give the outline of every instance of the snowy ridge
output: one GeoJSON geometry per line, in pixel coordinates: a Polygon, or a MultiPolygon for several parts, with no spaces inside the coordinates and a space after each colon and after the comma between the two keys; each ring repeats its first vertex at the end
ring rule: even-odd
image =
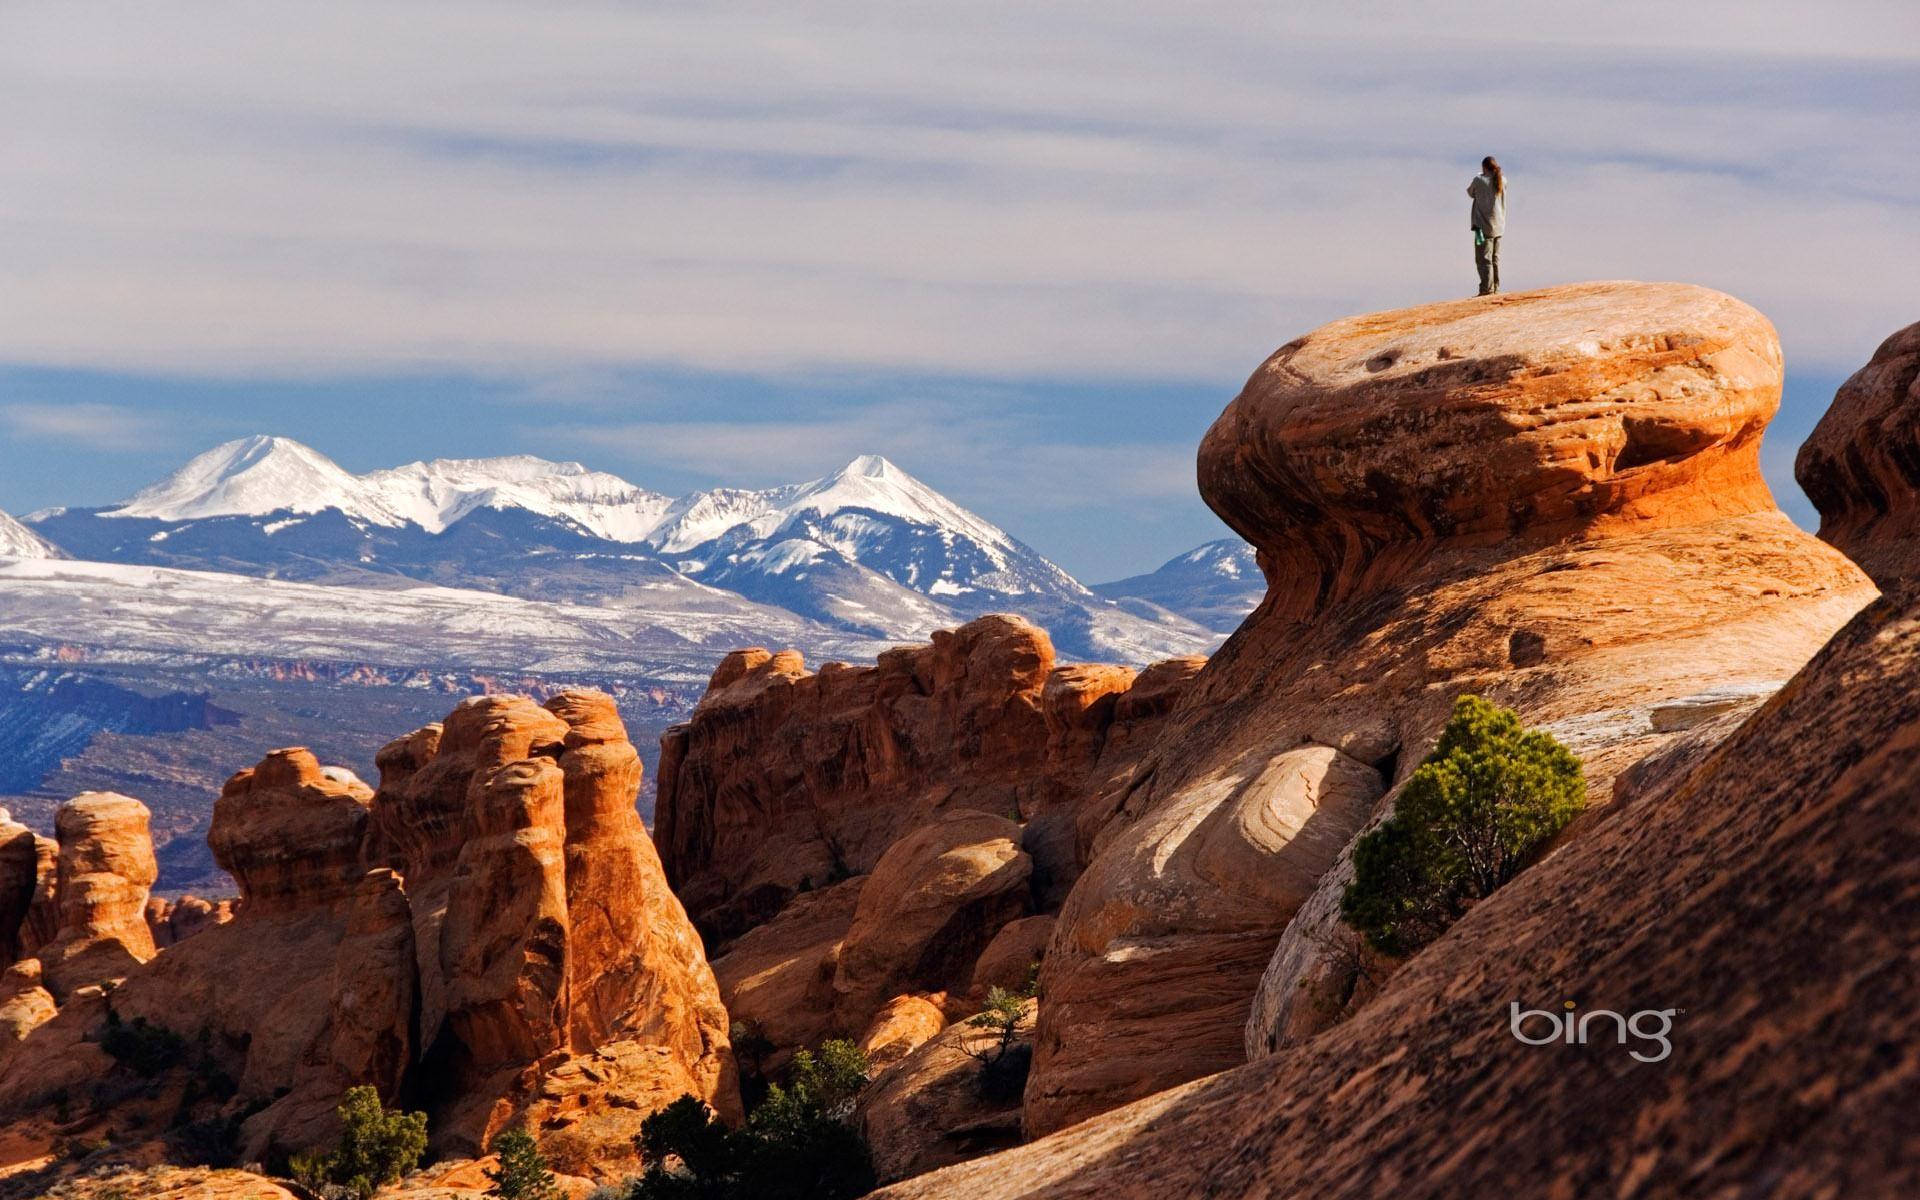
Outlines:
{"type": "Polygon", "coordinates": [[[51,543],[5,512],[0,510],[0,559],[58,559],[66,556],[51,543]]]}
{"type": "Polygon", "coordinates": [[[576,523],[595,536],[618,542],[641,542],[670,506],[669,498],[634,485],[610,473],[591,471],[576,462],[556,463],[525,455],[482,459],[441,459],[372,472],[360,477],[360,483],[388,509],[436,534],[478,508],[518,508],[576,523]]]}
{"type": "Polygon", "coordinates": [[[223,516],[259,516],[284,512],[307,514],[333,509],[370,524],[392,527],[413,523],[435,534],[479,508],[517,508],[572,522],[593,535],[614,541],[639,542],[669,508],[668,498],[577,463],[556,463],[530,456],[436,460],[354,475],[306,445],[286,438],[258,435],[225,443],[194,458],[178,471],[100,515],[108,517],[192,520],[223,516]]]}

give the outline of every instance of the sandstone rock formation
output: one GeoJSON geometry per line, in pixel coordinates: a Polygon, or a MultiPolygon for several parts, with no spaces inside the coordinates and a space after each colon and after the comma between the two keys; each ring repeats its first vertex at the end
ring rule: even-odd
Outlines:
{"type": "Polygon", "coordinates": [[[63,803],[55,816],[59,853],[56,892],[60,924],[53,940],[36,951],[46,987],[59,1002],[79,988],[121,978],[157,953],[144,914],[149,891],[159,873],[150,838],[148,809],[136,799],[112,793],[87,793],[63,803]]]}
{"type": "Polygon", "coordinates": [[[941,1032],[948,1024],[943,1006],[944,995],[904,994],[893,998],[880,1007],[866,1029],[856,1040],[859,1049],[866,1055],[870,1072],[877,1073],[883,1071],[941,1032]]]}
{"type": "Polygon", "coordinates": [[[984,999],[993,987],[1017,993],[1030,983],[1052,937],[1057,921],[1051,915],[1039,915],[1011,921],[1000,929],[976,960],[967,994],[976,1003],[984,999]]]}
{"type": "Polygon", "coordinates": [[[781,1069],[794,1049],[814,1046],[839,1032],[836,1027],[833,982],[842,943],[852,925],[868,876],[858,876],[824,889],[799,894],[771,920],[744,933],[712,964],[723,1002],[734,1022],[743,1023],[775,1048],[759,1066],[771,1072],[781,1069]]]}
{"type": "MultiPolygon", "coordinates": [[[[1017,1088],[993,1095],[983,1084],[984,1063],[977,1055],[997,1041],[997,1034],[960,1023],[949,1026],[877,1075],[858,1101],[855,1117],[870,1145],[877,1176],[884,1182],[902,1179],[1018,1144],[1021,1139],[1021,1106],[1017,1088]]],[[[1009,1054],[1020,1055],[1030,1052],[1034,1006],[1030,1000],[1009,1054]]],[[[1001,1195],[991,1189],[978,1195],[1001,1195]]]]}
{"type": "Polygon", "coordinates": [[[146,913],[147,921],[157,947],[163,949],[214,926],[231,920],[236,912],[234,898],[209,900],[187,893],[174,902],[156,897],[149,900],[146,913]]]}
{"type": "Polygon", "coordinates": [[[36,837],[29,828],[14,821],[6,809],[0,807],[0,970],[23,957],[22,934],[39,884],[39,855],[36,837]]]}
{"type": "MultiPolygon", "coordinates": [[[[1912,583],[1882,571],[1889,594],[1855,617],[1763,710],[1691,771],[1598,817],[1586,832],[1480,904],[1411,961],[1351,1020],[1285,1052],[1160,1093],[1019,1149],[907,1181],[877,1194],[890,1200],[999,1196],[1124,1200],[1181,1196],[1380,1196],[1894,1196],[1920,1193],[1920,1150],[1908,1132],[1920,1089],[1920,971],[1920,705],[1920,606],[1912,583]],[[1594,1020],[1584,1044],[1525,1044],[1510,1032],[1511,1006],[1561,1012],[1566,1000],[1594,1020]]],[[[1535,1016],[1529,1033],[1541,1040],[1548,1017],[1535,1016]]]]}
{"type": "Polygon", "coordinates": [[[1044,632],[1015,617],[991,616],[934,635],[931,645],[895,648],[869,669],[830,664],[810,675],[796,652],[737,651],[722,662],[692,720],[663,737],[655,836],[671,882],[703,932],[718,947],[774,914],[796,893],[872,871],[887,847],[943,810],[978,810],[1021,821],[1055,811],[1045,868],[1061,876],[1061,892],[1075,874],[1073,809],[1146,738],[1141,731],[1171,708],[1188,667],[1150,671],[1156,695],[1124,710],[1116,697],[1135,680],[1127,668],[1054,668],[1053,648],[1044,632]]]}
{"type": "Polygon", "coordinates": [[[1844,383],[1832,404],[1798,453],[1795,477],[1822,513],[1820,536],[1847,554],[1877,580],[1920,577],[1920,423],[1920,322],[1887,337],[1868,364],[1844,383]]]}
{"type": "Polygon", "coordinates": [[[1786,678],[1872,594],[1860,573],[1776,512],[1757,466],[1759,438],[1779,399],[1779,347],[1766,320],[1728,296],[1682,286],[1606,282],[1443,304],[1340,321],[1281,348],[1214,425],[1200,449],[1200,484],[1210,506],[1254,545],[1271,587],[1267,601],[1197,676],[1095,838],[1096,857],[1067,899],[1048,957],[1026,1116],[1031,1135],[1243,1060],[1248,1007],[1266,974],[1254,1042],[1268,1045],[1332,1018],[1297,1002],[1351,991],[1342,957],[1323,948],[1335,935],[1342,851],[1430,747],[1456,694],[1476,691],[1562,732],[1585,760],[1593,800],[1605,800],[1615,772],[1661,745],[1651,707],[1731,684],[1762,692],[1786,678]]]}
{"type": "Polygon", "coordinates": [[[989,813],[963,810],[942,813],[896,842],[880,859],[861,894],[852,924],[841,946],[833,981],[836,1017],[841,1028],[862,1029],[887,998],[907,990],[964,991],[970,981],[977,958],[1001,927],[1031,910],[1031,860],[1019,847],[1020,828],[1012,821],[989,813]]]}
{"type": "MultiPolygon", "coordinates": [[[[632,808],[641,766],[608,697],[567,691],[542,706],[520,697],[480,697],[461,703],[441,727],[428,727],[393,742],[380,753],[381,786],[374,800],[378,837],[407,882],[421,964],[423,1076],[441,1081],[435,1143],[453,1152],[474,1154],[516,1113],[572,1129],[577,1143],[608,1120],[564,1069],[570,1055],[586,1055],[634,1076],[621,1085],[628,1094],[699,1095],[727,1114],[739,1111],[726,1014],[699,943],[632,808]],[[422,831],[441,830],[456,852],[422,831]]],[[[628,1109],[612,1125],[636,1124],[650,1109],[628,1109]]],[[[617,1159],[630,1153],[628,1131],[613,1136],[617,1159]]]]}
{"type": "MultiPolygon", "coordinates": [[[[177,1034],[189,1051],[167,1071],[222,1073],[234,1082],[232,1098],[200,1096],[200,1107],[244,1118],[238,1150],[251,1160],[330,1140],[340,1095],[353,1084],[373,1084],[385,1098],[428,1109],[437,1148],[472,1154],[509,1120],[523,1120],[572,1156],[613,1174],[634,1167],[631,1137],[646,1114],[690,1091],[735,1117],[739,1107],[724,1010],[701,949],[633,809],[640,764],[606,696],[565,692],[544,708],[524,698],[488,697],[462,704],[445,722],[400,739],[382,751],[379,793],[300,749],[279,750],[230,780],[216,804],[208,843],[241,892],[232,920],[213,924],[128,972],[117,990],[84,989],[0,1057],[0,1117],[34,1111],[54,1095],[99,1096],[82,1085],[115,1069],[97,1040],[106,1020],[145,1021],[177,1034]]],[[[91,884],[72,901],[66,883],[114,862],[102,802],[88,801],[89,829],[62,851],[62,912],[86,915],[90,930],[139,911],[145,900],[91,884]]],[[[0,1027],[44,1019],[35,959],[16,966],[0,985],[0,1027]]],[[[50,949],[79,943],[63,930],[50,949]]]]}

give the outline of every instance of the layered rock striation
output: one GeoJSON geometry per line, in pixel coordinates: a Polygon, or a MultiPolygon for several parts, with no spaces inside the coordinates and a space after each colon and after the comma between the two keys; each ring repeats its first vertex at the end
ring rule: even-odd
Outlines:
{"type": "Polygon", "coordinates": [[[1765,318],[1727,295],[1681,285],[1601,282],[1341,320],[1281,348],[1207,433],[1198,461],[1206,501],[1257,550],[1269,598],[1198,674],[1094,836],[1095,857],[1065,903],[1048,957],[1025,1115],[1029,1133],[1042,1133],[1236,1062],[1335,1020],[1357,995],[1337,916],[1346,849],[1359,828],[1385,814],[1461,692],[1481,693],[1560,734],[1584,758],[1592,801],[1605,801],[1614,774],[1675,734],[1655,728],[1652,709],[1727,686],[1765,693],[1791,675],[1873,592],[1858,570],[1777,512],[1758,469],[1759,439],[1779,400],[1778,342],[1765,318]]]}

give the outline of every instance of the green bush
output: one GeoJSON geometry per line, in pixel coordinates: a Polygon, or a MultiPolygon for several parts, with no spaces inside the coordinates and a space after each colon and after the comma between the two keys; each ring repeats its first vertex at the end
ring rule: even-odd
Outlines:
{"type": "Polygon", "coordinates": [[[296,1182],[327,1195],[342,1195],[358,1200],[367,1200],[380,1187],[396,1181],[417,1166],[427,1146],[427,1118],[424,1112],[405,1113],[385,1110],[374,1087],[364,1085],[348,1089],[337,1111],[343,1126],[340,1141],[333,1150],[317,1150],[293,1156],[288,1164],[296,1182]]]}
{"type": "Polygon", "coordinates": [[[966,1027],[986,1032],[984,1041],[963,1040],[961,1049],[982,1064],[976,1083],[983,1097],[992,1102],[1005,1102],[1022,1093],[1030,1070],[1032,1053],[1030,1045],[1018,1041],[1018,1026],[1029,1000],[1038,995],[1037,969],[1023,990],[1012,993],[998,986],[991,987],[983,1011],[965,1020],[966,1027]]]}
{"type": "Polygon", "coordinates": [[[1533,854],[1584,807],[1585,786],[1579,759],[1548,734],[1523,728],[1517,714],[1473,695],[1460,697],[1434,751],[1413,774],[1399,798],[1394,816],[1357,840],[1353,854],[1354,878],[1342,895],[1341,916],[1377,950],[1390,955],[1407,955],[1436,938],[1474,902],[1487,896],[1523,870],[1533,854]]]}
{"type": "Polygon", "coordinates": [[[553,1173],[542,1156],[535,1140],[523,1127],[506,1130],[495,1138],[491,1148],[498,1157],[498,1167],[487,1172],[492,1183],[486,1195],[503,1200],[559,1200],[562,1194],[553,1173]]]}
{"type": "Polygon", "coordinates": [[[855,1096],[867,1080],[869,1063],[853,1042],[837,1040],[824,1043],[817,1052],[796,1052],[785,1085],[774,1084],[741,1130],[730,1130],[701,1102],[689,1094],[646,1119],[636,1142],[648,1165],[645,1175],[630,1187],[631,1200],[844,1200],[866,1194],[875,1184],[868,1147],[849,1121],[855,1096]]]}

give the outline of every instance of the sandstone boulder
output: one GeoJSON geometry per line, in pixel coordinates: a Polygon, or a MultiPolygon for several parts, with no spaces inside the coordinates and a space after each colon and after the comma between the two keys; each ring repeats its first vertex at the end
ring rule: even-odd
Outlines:
{"type": "Polygon", "coordinates": [[[27,958],[0,972],[0,1062],[6,1058],[5,1049],[8,1043],[21,1041],[32,1031],[53,1017],[58,1012],[54,997],[44,986],[41,964],[37,958],[27,958]]]}
{"type": "Polygon", "coordinates": [[[712,964],[726,1012],[773,1048],[759,1062],[742,1065],[772,1073],[782,1068],[794,1049],[813,1047],[836,1033],[833,982],[842,944],[853,923],[867,876],[858,876],[821,890],[799,893],[775,918],[744,933],[712,964]]]}
{"type": "Polygon", "coordinates": [[[1822,513],[1820,536],[1846,553],[1886,590],[1920,579],[1920,322],[1894,333],[1879,347],[1869,363],[1843,384],[1829,409],[1798,452],[1795,477],[1822,513]]]}
{"type": "Polygon", "coordinates": [[[976,961],[967,995],[976,1003],[984,999],[993,987],[999,987],[1010,992],[1017,992],[1028,986],[1044,956],[1057,924],[1056,918],[1049,915],[1037,915],[1012,921],[1003,926],[983,950],[976,961]]]}
{"type": "Polygon", "coordinates": [[[1586,765],[1592,800],[1605,801],[1614,773],[1678,735],[1654,730],[1651,708],[1717,687],[1776,687],[1872,594],[1863,576],[1776,511],[1757,467],[1758,440],[1779,399],[1780,357],[1772,329],[1754,310],[1716,292],[1681,286],[1604,282],[1430,306],[1336,322],[1280,349],[1206,435],[1198,461],[1203,497],[1255,550],[1271,587],[1267,601],[1192,681],[1094,839],[1096,856],[1066,902],[1048,959],[1025,1119],[1038,1134],[1232,1063],[1303,1028],[1297,1005],[1355,992],[1348,959],[1334,946],[1345,849],[1363,823],[1390,813],[1393,792],[1432,745],[1457,694],[1475,692],[1517,709],[1529,723],[1563,729],[1586,765]]]}
{"type": "Polygon", "coordinates": [[[1004,925],[1031,911],[1031,859],[1019,848],[1020,828],[1007,818],[979,811],[957,810],[943,813],[894,843],[880,859],[860,896],[854,919],[842,945],[833,977],[834,1011],[840,1028],[863,1029],[887,998],[908,991],[965,991],[980,953],[1004,925]]]}
{"type": "Polygon", "coordinates": [[[145,904],[158,872],[149,831],[150,813],[139,800],[112,793],[87,793],[63,803],[55,816],[59,853],[56,893],[60,922],[53,941],[37,950],[47,988],[59,1002],[78,988],[122,978],[157,951],[145,920],[145,904]]]}
{"type": "Polygon", "coordinates": [[[942,995],[904,994],[893,998],[881,1006],[865,1030],[854,1040],[866,1056],[871,1071],[877,1073],[897,1062],[939,1033],[947,1024],[942,995]]]}

